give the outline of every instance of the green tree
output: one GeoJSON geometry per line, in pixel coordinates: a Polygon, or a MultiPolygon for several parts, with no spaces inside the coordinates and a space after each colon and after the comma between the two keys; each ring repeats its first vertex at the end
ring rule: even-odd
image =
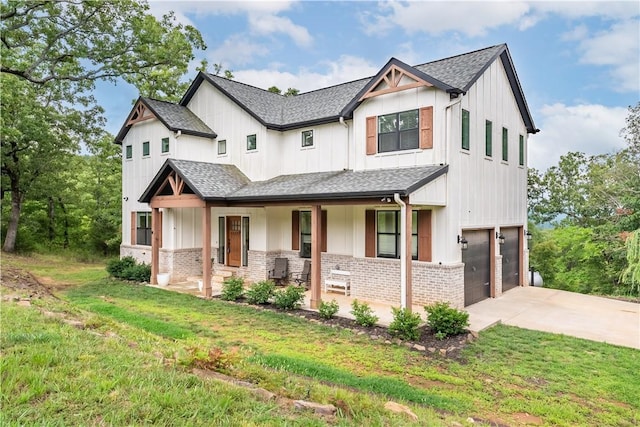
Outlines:
{"type": "Polygon", "coordinates": [[[170,99],[182,95],[186,83],[180,83],[180,79],[187,70],[188,64],[194,57],[193,48],[203,49],[207,48],[200,34],[193,26],[178,24],[172,12],[158,20],[150,14],[147,2],[135,0],[67,1],[49,1],[9,0],[0,4],[2,42],[0,48],[2,58],[1,71],[41,85],[65,82],[66,95],[74,95],[92,89],[96,80],[116,81],[122,79],[138,88],[143,95],[158,98],[170,99]]]}
{"type": "Polygon", "coordinates": [[[101,123],[100,108],[95,107],[80,111],[71,108],[63,102],[51,98],[49,92],[24,80],[8,74],[0,74],[2,88],[0,125],[2,174],[2,201],[9,193],[11,200],[11,209],[3,249],[8,252],[14,251],[22,205],[29,194],[44,194],[48,197],[56,193],[43,188],[49,188],[57,182],[60,171],[65,170],[69,156],[78,151],[80,142],[89,135],[98,133],[101,123]]]}

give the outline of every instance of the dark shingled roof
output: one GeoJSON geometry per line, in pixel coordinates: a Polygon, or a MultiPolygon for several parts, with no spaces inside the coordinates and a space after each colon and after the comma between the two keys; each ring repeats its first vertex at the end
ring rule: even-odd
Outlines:
{"type": "MultiPolygon", "coordinates": [[[[242,108],[267,127],[277,130],[286,130],[308,125],[325,123],[337,120],[341,116],[351,117],[353,111],[359,104],[358,95],[374,80],[375,76],[361,79],[288,97],[239,82],[215,75],[199,73],[179,104],[186,106],[203,81],[207,81],[237,103],[242,108]]],[[[426,77],[428,81],[436,82],[435,86],[453,93],[466,93],[469,89],[482,74],[497,58],[501,56],[524,120],[530,132],[536,131],[514,70],[505,43],[471,52],[411,67],[426,77]]],[[[401,62],[393,58],[389,63],[401,62]]]]}
{"type": "Polygon", "coordinates": [[[167,159],[163,165],[140,198],[139,202],[148,203],[173,169],[184,180],[186,185],[197,195],[202,199],[207,200],[220,200],[251,182],[235,165],[221,164],[174,159],[167,159]]]}
{"type": "MultiPolygon", "coordinates": [[[[212,130],[194,113],[186,107],[178,104],[144,97],[140,97],[136,103],[141,102],[171,131],[175,132],[180,131],[185,134],[213,138],[217,137],[216,133],[212,130]]],[[[116,143],[122,143],[131,126],[127,126],[126,122],[119,132],[116,138],[116,143]]]]}
{"type": "Polygon", "coordinates": [[[202,199],[210,201],[247,202],[290,201],[295,200],[304,201],[321,199],[330,200],[367,198],[383,196],[391,196],[394,192],[405,196],[447,172],[448,166],[441,165],[360,171],[344,170],[340,171],[309,173],[279,176],[269,180],[252,182],[233,165],[228,165],[172,159],[168,159],[140,198],[139,202],[148,203],[173,169],[182,177],[189,188],[202,199]]]}

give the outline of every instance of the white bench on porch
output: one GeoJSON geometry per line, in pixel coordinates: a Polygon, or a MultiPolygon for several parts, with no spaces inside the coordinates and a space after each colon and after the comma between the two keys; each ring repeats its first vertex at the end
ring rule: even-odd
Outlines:
{"type": "Polygon", "coordinates": [[[329,277],[325,279],[324,286],[324,292],[332,291],[343,292],[346,296],[350,295],[350,277],[351,273],[347,271],[339,270],[331,270],[329,277]]]}

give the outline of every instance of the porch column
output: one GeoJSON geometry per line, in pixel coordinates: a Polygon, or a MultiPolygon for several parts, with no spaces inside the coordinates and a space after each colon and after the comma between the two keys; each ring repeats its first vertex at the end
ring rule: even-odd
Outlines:
{"type": "Polygon", "coordinates": [[[211,280],[212,276],[211,269],[211,208],[206,202],[202,214],[202,228],[203,232],[202,243],[202,252],[203,290],[202,292],[204,297],[211,297],[212,293],[211,288],[211,280]]]}
{"type": "Polygon", "coordinates": [[[311,209],[311,293],[310,304],[311,308],[316,309],[319,307],[321,299],[321,238],[322,234],[321,225],[321,205],[313,205],[311,209]]]}
{"type": "Polygon", "coordinates": [[[412,241],[412,206],[407,200],[406,205],[405,221],[406,225],[404,232],[406,235],[406,240],[405,259],[400,262],[405,262],[406,268],[406,285],[405,306],[410,313],[412,310],[412,241]]]}
{"type": "Polygon", "coordinates": [[[160,240],[161,236],[161,228],[160,215],[159,208],[152,208],[152,215],[151,219],[152,225],[152,237],[151,241],[152,245],[151,264],[151,271],[150,284],[157,284],[157,275],[159,272],[159,249],[161,244],[160,240]]]}

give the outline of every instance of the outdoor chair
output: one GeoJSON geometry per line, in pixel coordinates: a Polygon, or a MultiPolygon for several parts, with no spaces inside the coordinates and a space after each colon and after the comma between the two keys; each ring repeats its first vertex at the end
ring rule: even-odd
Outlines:
{"type": "Polygon", "coordinates": [[[288,277],[288,258],[275,258],[275,264],[274,269],[270,270],[268,278],[273,280],[280,285],[280,282],[288,277]]]}
{"type": "Polygon", "coordinates": [[[298,273],[293,276],[293,280],[299,285],[305,284],[305,286],[308,290],[309,284],[311,268],[311,263],[309,260],[305,260],[302,272],[298,273]]]}

